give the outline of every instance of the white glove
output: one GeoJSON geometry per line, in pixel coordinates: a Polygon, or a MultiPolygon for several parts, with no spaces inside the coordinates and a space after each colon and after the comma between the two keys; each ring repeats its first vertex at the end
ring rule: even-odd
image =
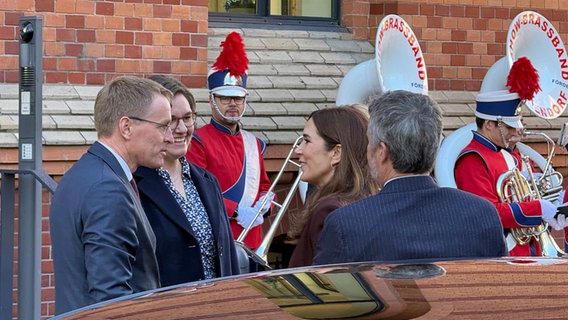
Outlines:
{"type": "Polygon", "coordinates": [[[554,202],[555,205],[559,206],[563,205],[564,196],[565,194],[565,190],[561,190],[558,195],[558,197],[554,202]]]}
{"type": "MultiPolygon", "coordinates": [[[[239,205],[238,209],[238,213],[236,219],[237,223],[239,223],[243,228],[247,228],[251,223],[255,217],[255,215],[257,211],[254,207],[250,207],[244,206],[239,205]]],[[[264,219],[262,214],[258,214],[260,215],[255,219],[253,224],[252,227],[255,227],[263,223],[264,219]]]]}
{"type": "Polygon", "coordinates": [[[271,192],[260,198],[256,203],[254,207],[251,207],[239,205],[238,208],[238,214],[236,218],[237,221],[242,227],[247,228],[255,217],[256,213],[260,210],[260,213],[252,225],[252,228],[262,224],[264,221],[263,215],[269,210],[272,201],[274,197],[274,193],[271,192]],[[268,198],[266,202],[262,208],[261,207],[264,198],[268,198]]]}
{"type": "Polygon", "coordinates": [[[261,211],[261,215],[263,216],[267,213],[270,208],[275,195],[274,193],[270,192],[261,197],[256,203],[254,207],[256,211],[258,211],[263,202],[264,201],[265,201],[264,205],[262,207],[261,211]]]}
{"type": "Polygon", "coordinates": [[[561,230],[567,227],[568,227],[568,221],[566,217],[567,216],[563,214],[559,214],[556,219],[556,220],[558,224],[558,229],[555,228],[555,230],[561,230]]]}
{"type": "Polygon", "coordinates": [[[549,201],[547,200],[541,200],[543,199],[539,200],[541,207],[541,211],[542,219],[547,222],[548,222],[553,228],[555,223],[557,223],[556,219],[553,217],[556,215],[557,211],[557,207],[549,201]]]}

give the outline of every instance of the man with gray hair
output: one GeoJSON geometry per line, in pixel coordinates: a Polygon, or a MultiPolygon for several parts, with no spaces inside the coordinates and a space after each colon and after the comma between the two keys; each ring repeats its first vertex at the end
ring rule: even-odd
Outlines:
{"type": "Polygon", "coordinates": [[[439,187],[430,175],[440,143],[442,128],[441,110],[435,101],[425,95],[399,90],[384,93],[369,104],[370,121],[367,133],[368,137],[367,156],[372,175],[381,189],[376,195],[350,204],[331,213],[326,220],[318,244],[314,264],[323,264],[362,261],[398,261],[420,259],[434,259],[507,256],[507,251],[498,214],[491,203],[480,197],[456,189],[439,187]]]}

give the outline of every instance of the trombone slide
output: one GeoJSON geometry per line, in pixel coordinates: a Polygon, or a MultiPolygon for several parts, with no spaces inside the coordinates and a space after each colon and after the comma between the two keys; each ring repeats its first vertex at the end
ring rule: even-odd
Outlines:
{"type": "MultiPolygon", "coordinates": [[[[299,185],[302,173],[299,163],[291,160],[294,150],[301,142],[304,137],[300,136],[295,141],[291,149],[288,154],[286,159],[274,181],[268,189],[267,194],[273,192],[281,177],[288,163],[290,163],[298,167],[298,175],[291,187],[283,202],[279,203],[273,199],[271,203],[278,208],[277,212],[268,232],[267,232],[258,248],[254,252],[249,248],[242,242],[251,229],[257,217],[261,214],[261,210],[257,211],[255,216],[246,228],[241,233],[235,242],[237,248],[239,257],[244,256],[243,251],[252,260],[270,270],[267,260],[267,256],[269,248],[275,233],[299,185]]],[[[264,207],[268,199],[264,198],[260,206],[260,208],[264,207]]],[[[239,265],[244,265],[244,262],[239,261],[239,265]]]]}

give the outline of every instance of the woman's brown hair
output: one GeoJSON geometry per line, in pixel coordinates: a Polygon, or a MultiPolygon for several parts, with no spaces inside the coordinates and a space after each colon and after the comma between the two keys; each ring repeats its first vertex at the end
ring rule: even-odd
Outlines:
{"type": "Polygon", "coordinates": [[[313,120],[316,130],[325,142],[328,151],[337,145],[341,144],[341,158],[329,182],[320,188],[310,193],[306,201],[306,205],[300,214],[293,221],[288,232],[288,238],[293,239],[298,238],[313,211],[321,201],[331,197],[337,197],[341,203],[346,204],[372,195],[377,189],[375,183],[372,181],[367,163],[366,151],[368,139],[367,134],[368,116],[360,108],[353,106],[342,106],[313,111],[309,118],[313,120]]]}

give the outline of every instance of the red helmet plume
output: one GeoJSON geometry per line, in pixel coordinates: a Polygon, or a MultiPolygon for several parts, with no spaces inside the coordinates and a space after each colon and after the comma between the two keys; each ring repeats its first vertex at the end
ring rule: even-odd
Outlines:
{"type": "Polygon", "coordinates": [[[539,76],[537,71],[527,57],[519,57],[513,64],[508,74],[506,86],[509,87],[509,92],[518,94],[520,99],[525,100],[532,100],[537,92],[541,90],[539,83],[539,76]]]}
{"type": "Polygon", "coordinates": [[[244,74],[247,72],[249,60],[246,55],[241,35],[236,32],[230,32],[225,39],[219,46],[223,48],[215,63],[213,64],[212,68],[219,71],[228,70],[231,76],[239,76],[244,74]]]}

